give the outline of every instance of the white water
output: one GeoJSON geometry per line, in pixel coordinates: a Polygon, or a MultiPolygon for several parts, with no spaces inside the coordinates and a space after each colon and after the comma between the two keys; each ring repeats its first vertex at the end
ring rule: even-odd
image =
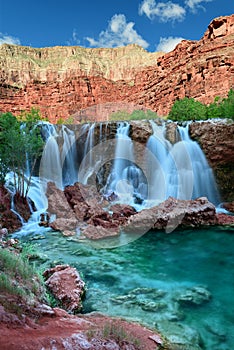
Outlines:
{"type": "Polygon", "coordinates": [[[78,172],[76,166],[77,162],[76,139],[74,131],[68,128],[64,125],[61,126],[60,130],[51,124],[49,128],[46,124],[45,127],[43,125],[42,131],[45,132],[46,142],[42,156],[40,166],[40,178],[47,181],[51,181],[55,183],[58,188],[63,189],[65,185],[74,184],[78,179],[78,172]]]}
{"type": "Polygon", "coordinates": [[[189,134],[188,125],[185,127],[178,127],[181,140],[172,146],[169,141],[164,138],[165,130],[164,126],[158,126],[153,122],[151,122],[154,132],[147,142],[147,148],[150,152],[150,161],[148,161],[149,169],[149,200],[157,201],[161,202],[171,196],[180,199],[184,199],[188,200],[197,198],[201,196],[206,196],[213,204],[219,204],[219,196],[212,170],[209,166],[204,154],[198,144],[190,139],[189,134]]]}
{"type": "Polygon", "coordinates": [[[145,192],[145,188],[142,183],[143,179],[143,175],[141,169],[135,165],[134,146],[133,142],[129,136],[129,132],[130,124],[127,122],[119,122],[116,135],[116,142],[114,160],[112,168],[108,178],[105,193],[112,193],[114,192],[117,196],[119,201],[124,203],[133,204],[135,196],[142,198],[145,192]]]}
{"type": "MultiPolygon", "coordinates": [[[[218,191],[213,174],[202,151],[197,143],[191,140],[189,136],[188,127],[178,127],[181,140],[173,145],[165,138],[165,126],[159,126],[152,122],[153,134],[149,139],[145,148],[145,155],[146,165],[142,172],[143,167],[135,161],[137,152],[141,151],[129,136],[129,122],[119,122],[114,145],[113,164],[103,191],[106,194],[114,192],[118,197],[118,201],[133,205],[138,209],[154,205],[165,200],[170,196],[181,199],[193,199],[201,196],[205,196],[216,205],[220,202],[218,191]]],[[[102,172],[98,173],[105,161],[109,161],[105,153],[105,149],[112,142],[105,139],[106,130],[100,125],[99,146],[95,145],[95,124],[87,124],[83,126],[81,134],[87,133],[87,137],[83,147],[83,160],[78,159],[76,137],[74,131],[64,126],[55,126],[47,123],[42,126],[43,135],[46,141],[40,165],[39,176],[33,176],[28,196],[35,204],[37,211],[32,217],[32,222],[38,222],[40,213],[47,210],[46,185],[48,181],[53,181],[58,188],[62,189],[67,185],[73,184],[77,181],[87,184],[94,174],[101,176],[102,172]],[[78,172],[78,166],[79,162],[81,165],[78,172]]]]}
{"type": "MultiPolygon", "coordinates": [[[[189,171],[188,175],[185,171],[186,181],[193,181],[193,186],[192,199],[196,198],[200,196],[206,196],[212,203],[216,205],[220,202],[220,198],[219,194],[213,173],[212,169],[209,165],[203,152],[197,142],[191,140],[189,136],[189,124],[185,128],[179,127],[179,132],[184,146],[188,155],[189,161],[191,165],[189,167],[189,171]],[[192,175],[190,174],[192,170],[192,175]]],[[[179,153],[179,150],[176,151],[179,153]]]]}

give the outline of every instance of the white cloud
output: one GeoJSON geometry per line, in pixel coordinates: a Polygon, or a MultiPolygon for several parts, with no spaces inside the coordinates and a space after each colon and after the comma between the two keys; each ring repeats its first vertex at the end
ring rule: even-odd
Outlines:
{"type": "Polygon", "coordinates": [[[202,8],[204,10],[206,9],[200,4],[203,2],[207,2],[205,3],[210,2],[214,0],[185,0],[185,5],[194,13],[196,12],[198,8],[202,8]]]}
{"type": "Polygon", "coordinates": [[[77,33],[75,29],[74,29],[72,34],[72,38],[67,41],[67,45],[71,46],[75,45],[79,45],[80,43],[80,41],[78,37],[77,38],[77,33]]]}
{"type": "Polygon", "coordinates": [[[19,39],[14,37],[7,34],[0,33],[0,45],[5,43],[8,44],[19,45],[21,44],[19,39]]]}
{"type": "Polygon", "coordinates": [[[179,21],[183,20],[185,16],[186,12],[186,11],[183,7],[178,4],[174,3],[170,1],[164,2],[160,2],[156,3],[155,0],[143,0],[143,1],[140,5],[139,10],[139,14],[141,15],[145,14],[149,19],[153,19],[155,17],[159,17],[160,21],[165,22],[178,20],[179,21]]]}
{"type": "Polygon", "coordinates": [[[179,43],[183,40],[185,39],[181,37],[173,37],[169,36],[171,37],[162,37],[161,36],[160,41],[156,48],[156,51],[169,52],[173,50],[176,46],[179,43]]]}
{"type": "Polygon", "coordinates": [[[147,48],[149,45],[137,32],[134,28],[135,22],[127,22],[125,15],[121,14],[115,14],[111,19],[106,30],[101,32],[97,40],[93,38],[87,37],[85,38],[89,43],[90,46],[95,47],[114,47],[123,46],[134,43],[139,45],[143,47],[143,48],[147,48]]]}

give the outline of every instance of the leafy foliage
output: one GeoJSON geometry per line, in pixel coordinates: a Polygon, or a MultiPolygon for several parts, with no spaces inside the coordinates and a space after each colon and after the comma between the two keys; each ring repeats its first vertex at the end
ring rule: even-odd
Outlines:
{"type": "Polygon", "coordinates": [[[199,120],[206,119],[206,106],[201,103],[201,102],[197,101],[192,98],[189,98],[185,97],[184,99],[178,100],[175,101],[169,113],[169,119],[175,121],[179,120],[183,121],[190,120],[199,120]]]}
{"type": "Polygon", "coordinates": [[[150,110],[145,111],[143,110],[136,110],[131,113],[129,113],[126,111],[118,111],[114,113],[111,114],[110,119],[112,121],[120,121],[124,120],[128,121],[133,120],[141,120],[150,119],[154,119],[158,118],[157,114],[154,112],[150,110]]]}
{"type": "Polygon", "coordinates": [[[40,116],[37,110],[32,109],[31,113],[23,113],[17,118],[10,113],[5,113],[1,115],[0,120],[0,182],[4,184],[6,173],[12,171],[14,175],[14,184],[15,192],[20,194],[21,197],[26,197],[28,192],[32,174],[37,160],[42,152],[44,143],[40,134],[40,130],[37,126],[38,121],[40,120],[40,116]],[[30,164],[28,177],[26,177],[26,171],[28,168],[28,164],[30,164]]]}
{"type": "Polygon", "coordinates": [[[204,120],[212,118],[229,118],[234,120],[234,90],[231,89],[228,94],[228,98],[215,97],[214,102],[207,106],[198,101],[197,101],[192,98],[188,98],[186,97],[180,100],[175,101],[169,113],[169,119],[176,121],[197,120],[204,120]]]}

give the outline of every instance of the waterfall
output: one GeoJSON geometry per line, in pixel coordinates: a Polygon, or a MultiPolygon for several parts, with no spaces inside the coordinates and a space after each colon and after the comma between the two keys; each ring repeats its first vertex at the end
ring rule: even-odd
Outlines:
{"type": "Polygon", "coordinates": [[[46,140],[46,144],[42,156],[40,166],[40,175],[41,179],[54,182],[58,188],[63,189],[64,186],[72,184],[78,180],[77,161],[76,139],[74,131],[63,125],[60,127],[56,127],[51,124],[49,128],[46,123],[44,127],[42,124],[42,132],[46,140]]]}
{"type": "Polygon", "coordinates": [[[63,171],[63,186],[74,184],[78,179],[77,158],[78,158],[77,154],[76,143],[76,137],[74,131],[68,128],[64,125],[63,124],[62,129],[63,146],[62,150],[61,159],[63,171]]]}
{"type": "MultiPolygon", "coordinates": [[[[189,124],[185,127],[178,127],[181,139],[187,151],[190,164],[190,171],[192,171],[192,178],[190,174],[184,175],[190,177],[186,181],[193,181],[192,198],[196,198],[200,196],[206,196],[212,203],[216,205],[220,202],[220,198],[219,194],[213,173],[212,169],[209,165],[203,152],[197,142],[190,139],[189,132],[189,124]]],[[[179,149],[176,151],[179,152],[179,149]]]]}
{"type": "Polygon", "coordinates": [[[93,152],[95,133],[95,123],[91,124],[85,124],[82,128],[82,132],[84,133],[88,128],[88,132],[86,140],[84,145],[83,158],[81,165],[79,169],[79,181],[83,183],[83,184],[87,184],[88,180],[92,176],[93,172],[94,162],[94,156],[93,152]]]}
{"type": "MultiPolygon", "coordinates": [[[[166,124],[158,126],[154,121],[150,121],[153,131],[153,135],[149,137],[146,147],[138,142],[134,142],[129,136],[130,124],[126,122],[118,122],[115,139],[109,138],[108,124],[86,124],[81,127],[80,142],[77,143],[75,131],[65,125],[55,126],[48,123],[41,123],[42,136],[46,142],[40,163],[39,176],[33,176],[28,196],[34,203],[37,210],[32,216],[32,227],[39,219],[40,214],[47,209],[46,187],[48,181],[54,182],[58,188],[63,189],[66,185],[71,185],[78,181],[84,184],[91,183],[97,186],[107,198],[114,193],[119,201],[135,206],[138,210],[155,205],[165,200],[170,196],[180,199],[194,199],[205,195],[216,206],[220,201],[219,195],[213,174],[199,145],[189,137],[189,126],[183,127],[177,126],[181,140],[172,145],[166,138],[166,124]],[[145,155],[143,164],[139,164],[142,154],[145,155]],[[99,131],[99,140],[97,137],[99,131]]],[[[10,189],[11,183],[11,177],[9,173],[7,182],[10,189]]]]}
{"type": "Polygon", "coordinates": [[[150,121],[153,130],[153,134],[149,138],[147,144],[146,152],[148,172],[149,193],[148,200],[161,202],[166,199],[167,194],[168,190],[168,161],[169,153],[172,147],[170,143],[165,137],[165,125],[159,127],[154,121],[150,121]]]}
{"type": "Polygon", "coordinates": [[[219,196],[212,170],[209,166],[204,154],[198,144],[190,139],[188,130],[189,126],[184,127],[178,126],[180,136],[181,140],[173,145],[169,141],[165,139],[165,126],[158,126],[153,122],[151,122],[154,132],[147,142],[147,149],[150,153],[150,160],[148,160],[149,174],[149,200],[161,202],[171,196],[180,199],[194,199],[205,195],[212,203],[219,204],[219,196]]]}
{"type": "Polygon", "coordinates": [[[134,149],[134,145],[129,135],[129,130],[130,126],[128,122],[119,122],[116,134],[116,139],[114,161],[108,178],[107,183],[105,190],[107,194],[115,193],[120,201],[123,202],[132,204],[143,201],[146,191],[144,180],[144,176],[140,167],[135,164],[134,149]]]}

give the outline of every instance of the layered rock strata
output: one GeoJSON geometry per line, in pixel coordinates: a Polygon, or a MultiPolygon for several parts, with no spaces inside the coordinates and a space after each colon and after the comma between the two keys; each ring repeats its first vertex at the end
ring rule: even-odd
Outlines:
{"type": "Polygon", "coordinates": [[[156,112],[160,115],[166,115],[177,98],[192,97],[204,103],[211,103],[216,95],[226,97],[229,90],[234,87],[234,15],[214,19],[210,24],[202,39],[198,41],[183,40],[172,52],[166,54],[158,53],[149,53],[137,45],[130,45],[125,47],[112,49],[87,49],[79,47],[60,47],[36,49],[5,44],[0,46],[1,69],[0,74],[0,111],[9,111],[16,114],[23,110],[28,110],[32,107],[40,108],[43,115],[54,122],[60,117],[65,118],[75,114],[76,122],[90,117],[99,120],[104,120],[112,112],[121,109],[126,110],[148,108],[156,112]],[[116,102],[118,107],[113,107],[116,102]],[[129,102],[131,107],[126,107],[129,102]]]}

